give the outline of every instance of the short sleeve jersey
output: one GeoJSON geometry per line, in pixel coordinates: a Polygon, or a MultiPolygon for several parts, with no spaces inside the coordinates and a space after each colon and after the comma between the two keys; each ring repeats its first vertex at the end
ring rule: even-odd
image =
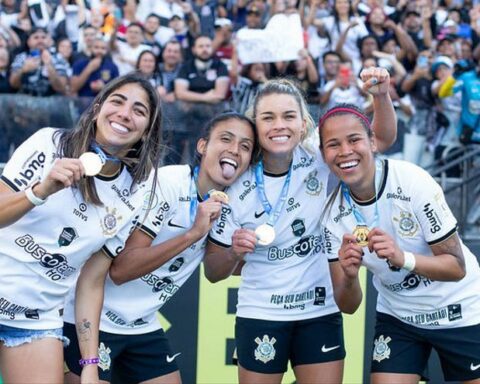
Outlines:
{"type": "Polygon", "coordinates": [[[228,70],[225,64],[218,59],[214,58],[209,68],[205,70],[198,70],[193,59],[186,62],[182,65],[175,81],[184,81],[188,82],[190,91],[201,93],[204,93],[215,88],[215,84],[218,79],[223,78],[228,79],[228,70]]]}
{"type": "MultiPolygon", "coordinates": [[[[450,282],[434,281],[406,270],[389,266],[385,260],[379,258],[365,247],[362,263],[373,273],[373,282],[378,292],[377,311],[391,315],[413,326],[430,329],[451,328],[478,324],[480,320],[480,270],[475,256],[461,243],[466,266],[466,276],[458,282],[450,282]]],[[[404,161],[392,160],[384,160],[383,178],[378,190],[377,207],[379,214],[378,227],[391,235],[401,250],[434,257],[430,246],[442,242],[456,232],[457,223],[445,200],[443,192],[440,187],[427,172],[417,166],[404,161]]],[[[339,193],[327,214],[325,225],[328,228],[331,246],[328,250],[332,257],[338,254],[343,233],[352,233],[357,223],[351,207],[339,193]]],[[[351,200],[369,225],[375,221],[375,201],[362,203],[351,200]]]]}
{"type": "MultiPolygon", "coordinates": [[[[318,152],[313,156],[302,147],[296,147],[291,168],[291,179],[286,201],[274,226],[276,234],[275,240],[268,246],[257,245],[254,253],[250,253],[245,256],[246,263],[242,269],[242,279],[238,295],[237,316],[256,319],[286,321],[306,319],[333,313],[339,311],[334,300],[328,262],[324,252],[323,236],[319,229],[318,222],[325,203],[327,182],[329,172],[318,152]]],[[[220,246],[231,247],[233,231],[240,228],[254,229],[268,220],[268,216],[257,193],[257,185],[254,169],[250,169],[241,176],[228,191],[230,205],[223,208],[222,213],[210,233],[210,241],[220,246]]],[[[265,192],[270,204],[274,206],[282,190],[286,175],[272,175],[264,173],[265,192]]]]}
{"type": "MultiPolygon", "coordinates": [[[[0,324],[29,329],[48,329],[61,327],[63,323],[62,316],[64,298],[69,289],[73,287],[81,267],[93,253],[103,248],[108,255],[113,256],[105,244],[111,242],[125,226],[129,227],[134,217],[143,204],[143,199],[138,197],[143,186],[134,187],[135,193],[130,192],[132,179],[125,167],[119,175],[111,179],[96,177],[95,184],[100,198],[104,205],[98,206],[85,202],[77,189],[69,188],[63,189],[48,198],[45,204],[33,208],[15,223],[0,230],[0,241],[2,245],[0,252],[0,324]]],[[[54,128],[45,128],[35,133],[19,147],[6,165],[1,178],[2,182],[16,192],[24,190],[33,183],[46,177],[56,160],[57,146],[53,139],[54,128]]]]}
{"type": "MultiPolygon", "coordinates": [[[[157,312],[180,288],[197,268],[203,258],[206,236],[182,252],[160,267],[140,278],[128,282],[118,286],[108,277],[106,282],[104,304],[101,314],[100,330],[116,334],[141,334],[154,331],[161,328],[157,316],[157,312]]],[[[152,208],[140,228],[153,239],[152,247],[184,233],[192,226],[194,217],[190,217],[192,172],[188,165],[174,165],[160,168],[158,172],[158,183],[152,208]]],[[[65,320],[74,324],[73,295],[71,295],[65,311],[65,320]]]]}

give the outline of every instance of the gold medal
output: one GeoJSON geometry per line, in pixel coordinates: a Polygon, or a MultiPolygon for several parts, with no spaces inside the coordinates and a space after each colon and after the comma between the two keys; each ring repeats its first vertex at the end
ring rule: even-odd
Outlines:
{"type": "Polygon", "coordinates": [[[262,224],[256,228],[255,233],[256,236],[260,245],[266,246],[272,243],[275,239],[275,231],[273,227],[271,225],[267,224],[262,224]]]}
{"type": "Polygon", "coordinates": [[[222,191],[214,190],[210,192],[209,193],[209,194],[212,198],[212,196],[216,196],[220,198],[224,204],[228,204],[229,203],[229,199],[228,195],[224,192],[222,191]]]}
{"type": "Polygon", "coordinates": [[[364,247],[368,245],[368,240],[369,228],[365,225],[357,225],[354,230],[353,234],[355,237],[358,244],[362,247],[364,247]]]}
{"type": "Polygon", "coordinates": [[[100,157],[100,156],[95,153],[91,152],[84,152],[79,158],[85,170],[85,175],[88,176],[96,176],[101,170],[103,166],[103,163],[100,157]]]}

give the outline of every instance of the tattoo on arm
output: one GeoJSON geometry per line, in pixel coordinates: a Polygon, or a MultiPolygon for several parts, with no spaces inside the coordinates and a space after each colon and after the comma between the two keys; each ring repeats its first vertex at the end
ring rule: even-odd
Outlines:
{"type": "Polygon", "coordinates": [[[465,268],[465,264],[463,252],[461,247],[460,240],[457,233],[455,233],[445,240],[437,244],[432,245],[431,248],[435,255],[444,254],[450,254],[454,256],[457,260],[458,264],[464,269],[465,268]]]}
{"type": "Polygon", "coordinates": [[[77,322],[77,332],[79,336],[79,341],[85,342],[89,340],[91,336],[91,324],[87,319],[83,319],[81,322],[77,322]]]}

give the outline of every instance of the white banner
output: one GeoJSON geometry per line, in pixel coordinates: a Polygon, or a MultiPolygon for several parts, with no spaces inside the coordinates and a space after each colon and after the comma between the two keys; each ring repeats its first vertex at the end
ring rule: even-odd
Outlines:
{"type": "Polygon", "coordinates": [[[250,29],[242,29],[237,32],[237,46],[239,58],[242,64],[275,62],[282,61],[289,61],[298,59],[298,53],[304,47],[303,32],[299,14],[293,14],[289,15],[279,14],[272,17],[264,29],[260,30],[250,29]]]}

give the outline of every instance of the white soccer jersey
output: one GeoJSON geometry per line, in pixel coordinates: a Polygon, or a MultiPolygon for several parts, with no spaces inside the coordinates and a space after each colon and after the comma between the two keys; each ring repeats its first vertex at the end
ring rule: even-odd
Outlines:
{"type": "MultiPolygon", "coordinates": [[[[106,281],[104,303],[101,314],[100,330],[117,334],[141,334],[154,331],[161,328],[156,315],[158,310],[175,294],[191,275],[203,259],[206,236],[160,267],[139,279],[133,280],[118,286],[108,277],[106,281]]],[[[184,233],[190,228],[193,223],[190,213],[192,173],[189,165],[176,165],[159,168],[158,183],[153,207],[141,227],[144,232],[153,238],[152,246],[159,244],[184,233]]],[[[65,320],[74,324],[73,293],[69,298],[65,310],[65,320]]]]}
{"type": "MultiPolygon", "coordinates": [[[[91,254],[101,249],[107,241],[111,241],[124,226],[128,227],[143,203],[143,198],[139,198],[143,185],[137,188],[139,193],[130,194],[131,176],[124,168],[120,175],[112,179],[96,177],[95,182],[100,199],[105,203],[102,207],[85,203],[78,190],[70,188],[63,189],[50,197],[45,204],[35,207],[15,223],[0,230],[0,313],[0,324],[31,329],[48,329],[61,327],[63,323],[62,317],[64,298],[70,288],[74,286],[79,270],[91,254]]],[[[34,134],[19,147],[7,164],[1,177],[2,181],[14,191],[20,191],[48,174],[55,160],[56,146],[52,138],[55,128],[45,128],[34,134]]]]}
{"type": "MultiPolygon", "coordinates": [[[[466,266],[466,275],[460,282],[448,282],[434,281],[403,269],[389,267],[386,261],[369,252],[367,247],[362,248],[365,253],[362,263],[373,273],[373,283],[378,291],[377,310],[395,317],[413,326],[432,329],[451,328],[476,324],[480,323],[480,270],[475,256],[461,243],[466,266]]],[[[391,160],[384,160],[383,179],[378,191],[377,205],[379,214],[379,222],[378,227],[393,236],[401,250],[434,257],[430,246],[446,239],[456,232],[457,223],[446,202],[441,188],[426,171],[408,162],[391,160]]],[[[343,233],[352,233],[357,223],[351,209],[339,192],[327,217],[326,226],[331,233],[331,247],[328,252],[333,256],[338,254],[343,233]]],[[[365,218],[369,228],[375,217],[375,203],[371,201],[366,203],[356,203],[352,201],[365,218]]]]}
{"type": "MultiPolygon", "coordinates": [[[[276,234],[275,241],[268,246],[257,245],[255,252],[245,255],[246,263],[242,270],[242,280],[238,296],[237,315],[241,317],[269,320],[285,321],[306,319],[337,312],[338,309],[334,301],[327,257],[323,251],[323,238],[318,226],[319,219],[325,203],[327,182],[329,172],[318,151],[313,157],[301,146],[294,151],[290,186],[285,204],[274,227],[276,234]]],[[[239,228],[254,229],[260,225],[266,223],[268,218],[258,195],[254,169],[250,169],[241,176],[228,191],[230,206],[224,208],[221,216],[210,232],[210,241],[221,246],[230,247],[233,232],[239,228]]],[[[274,176],[264,172],[265,194],[273,207],[281,192],[286,176],[274,176]]]]}

